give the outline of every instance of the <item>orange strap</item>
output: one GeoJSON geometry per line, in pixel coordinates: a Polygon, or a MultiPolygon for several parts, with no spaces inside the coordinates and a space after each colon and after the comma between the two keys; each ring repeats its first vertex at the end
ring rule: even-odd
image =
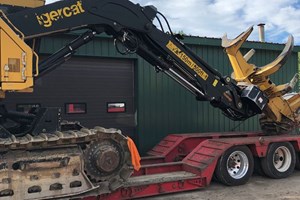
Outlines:
{"type": "Polygon", "coordinates": [[[136,146],[132,139],[129,137],[127,137],[127,143],[129,150],[131,154],[131,158],[132,164],[135,170],[137,171],[139,170],[141,166],[140,162],[141,158],[138,151],[136,146]]]}

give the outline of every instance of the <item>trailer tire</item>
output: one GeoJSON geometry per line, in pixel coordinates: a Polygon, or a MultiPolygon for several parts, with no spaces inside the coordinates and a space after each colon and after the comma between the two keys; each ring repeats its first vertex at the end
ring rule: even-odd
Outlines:
{"type": "Polygon", "coordinates": [[[261,159],[258,157],[254,157],[254,174],[260,175],[261,176],[265,176],[265,174],[262,168],[261,163],[261,159]]]}
{"type": "Polygon", "coordinates": [[[295,169],[300,170],[300,152],[296,152],[296,162],[295,169]]]}
{"type": "Polygon", "coordinates": [[[247,146],[235,146],[230,148],[222,155],[218,161],[215,171],[215,174],[218,180],[219,181],[224,184],[229,186],[233,186],[242,185],[248,182],[248,181],[251,177],[254,169],[254,161],[253,156],[250,150],[247,146]]]}
{"type": "Polygon", "coordinates": [[[292,174],[295,168],[296,162],[296,156],[294,148],[291,143],[287,142],[283,142],[285,143],[274,143],[270,144],[267,153],[265,157],[261,159],[261,165],[263,170],[265,174],[271,178],[278,179],[285,178],[292,174]]]}

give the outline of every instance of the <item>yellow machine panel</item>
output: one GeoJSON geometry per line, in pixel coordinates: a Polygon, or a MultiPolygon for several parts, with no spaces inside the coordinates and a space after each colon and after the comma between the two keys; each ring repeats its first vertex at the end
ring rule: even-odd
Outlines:
{"type": "Polygon", "coordinates": [[[14,6],[27,7],[31,8],[38,7],[45,5],[45,0],[0,0],[0,4],[9,5],[14,6]]]}
{"type": "MultiPolygon", "coordinates": [[[[0,89],[2,94],[6,91],[19,91],[26,90],[33,86],[33,69],[32,71],[33,63],[33,57],[35,54],[31,48],[26,44],[22,38],[22,34],[18,35],[5,23],[3,19],[0,18],[0,68],[0,85],[1,83],[0,89]]],[[[36,58],[36,62],[38,62],[38,58],[36,58]]],[[[2,14],[5,18],[3,12],[2,14]]]]}

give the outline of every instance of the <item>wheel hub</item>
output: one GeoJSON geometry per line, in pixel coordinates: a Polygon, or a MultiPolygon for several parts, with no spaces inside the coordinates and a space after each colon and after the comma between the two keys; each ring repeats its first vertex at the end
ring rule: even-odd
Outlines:
{"type": "Polygon", "coordinates": [[[117,173],[120,168],[122,165],[123,154],[122,153],[119,146],[114,142],[111,140],[107,140],[99,142],[94,142],[88,145],[86,149],[85,150],[85,170],[87,174],[89,177],[97,182],[106,180],[110,177],[117,173]]]}
{"type": "Polygon", "coordinates": [[[247,172],[249,167],[249,162],[247,156],[241,151],[235,151],[228,157],[227,164],[227,169],[228,173],[231,177],[235,179],[239,179],[243,177],[247,172]]]}
{"type": "Polygon", "coordinates": [[[273,158],[273,164],[276,169],[280,172],[285,172],[289,167],[291,163],[291,154],[289,150],[284,146],[280,146],[282,147],[278,147],[274,153],[273,158]]]}
{"type": "Polygon", "coordinates": [[[106,145],[104,145],[99,151],[95,152],[95,156],[94,156],[96,161],[96,165],[99,170],[105,172],[111,172],[115,170],[119,165],[120,161],[120,157],[118,152],[116,148],[112,146],[106,145]]]}

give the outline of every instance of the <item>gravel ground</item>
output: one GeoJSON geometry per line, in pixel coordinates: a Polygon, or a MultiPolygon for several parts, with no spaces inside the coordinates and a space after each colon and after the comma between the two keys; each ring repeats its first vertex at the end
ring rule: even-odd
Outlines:
{"type": "Polygon", "coordinates": [[[204,189],[197,190],[192,192],[187,192],[168,195],[163,195],[155,197],[147,198],[143,198],[143,200],[252,200],[256,199],[267,200],[300,200],[300,171],[295,171],[290,177],[283,179],[272,179],[265,177],[254,175],[246,185],[231,187],[225,186],[221,184],[212,182],[210,186],[204,189]]]}

